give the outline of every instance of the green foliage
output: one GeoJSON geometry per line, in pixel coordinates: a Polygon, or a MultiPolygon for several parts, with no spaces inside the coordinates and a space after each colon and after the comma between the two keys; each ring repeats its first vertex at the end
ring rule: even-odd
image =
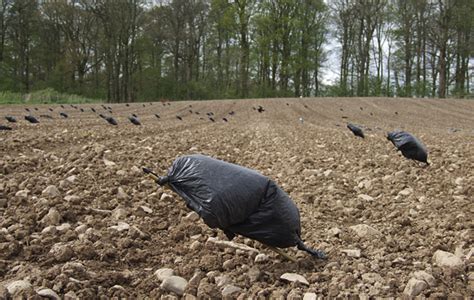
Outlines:
{"type": "Polygon", "coordinates": [[[49,89],[40,90],[27,94],[23,94],[6,91],[0,93],[0,104],[58,104],[62,103],[69,104],[74,104],[89,103],[100,102],[103,100],[97,99],[86,98],[82,96],[70,94],[63,94],[56,91],[52,89],[48,88],[49,89]]]}

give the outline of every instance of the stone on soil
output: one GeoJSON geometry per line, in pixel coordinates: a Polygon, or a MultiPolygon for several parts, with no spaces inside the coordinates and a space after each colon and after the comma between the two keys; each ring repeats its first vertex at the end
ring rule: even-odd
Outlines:
{"type": "Polygon", "coordinates": [[[169,276],[171,277],[166,277],[163,281],[160,286],[163,289],[167,291],[176,293],[177,295],[181,296],[183,295],[187,285],[187,281],[183,278],[178,276],[169,276]]]}
{"type": "Polygon", "coordinates": [[[309,286],[309,282],[306,279],[306,278],[301,275],[293,273],[285,273],[279,277],[281,278],[279,279],[289,282],[299,282],[301,283],[309,286]]]}

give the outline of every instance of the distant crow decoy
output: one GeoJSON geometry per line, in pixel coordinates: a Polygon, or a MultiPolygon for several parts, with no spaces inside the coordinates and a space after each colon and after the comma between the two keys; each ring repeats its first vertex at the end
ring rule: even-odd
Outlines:
{"type": "Polygon", "coordinates": [[[61,104],[60,107],[64,109],[65,108],[64,105],[61,104]]]}
{"type": "Polygon", "coordinates": [[[53,112],[53,109],[51,108],[48,109],[50,110],[48,111],[53,112]]]}
{"type": "Polygon", "coordinates": [[[229,116],[230,114],[231,116],[235,114],[235,113],[236,112],[233,111],[229,112],[229,116]]]}
{"type": "Polygon", "coordinates": [[[361,128],[353,124],[349,123],[348,125],[347,123],[347,128],[356,136],[363,138],[365,138],[364,134],[361,128]]]}
{"type": "Polygon", "coordinates": [[[134,113],[132,113],[132,116],[136,118],[138,118],[138,116],[134,113]]]}
{"type": "Polygon", "coordinates": [[[127,108],[128,107],[131,106],[127,103],[125,104],[127,108]]]}
{"type": "Polygon", "coordinates": [[[95,109],[91,107],[91,111],[95,113],[97,111],[95,109]]]}
{"type": "Polygon", "coordinates": [[[177,119],[182,120],[182,117],[178,116],[176,116],[177,119]]]}
{"type": "Polygon", "coordinates": [[[8,122],[15,123],[17,122],[16,118],[12,116],[5,116],[5,117],[8,122]]]}
{"type": "Polygon", "coordinates": [[[391,141],[397,149],[402,152],[402,155],[408,159],[410,159],[426,163],[428,165],[427,159],[428,155],[426,148],[416,137],[409,133],[404,131],[395,131],[387,133],[387,139],[391,141]]]}
{"type": "Polygon", "coordinates": [[[2,125],[0,125],[0,130],[12,130],[12,128],[8,126],[2,125]]]}
{"type": "Polygon", "coordinates": [[[79,111],[84,112],[84,109],[82,108],[79,109],[81,110],[79,111]]]}
{"type": "Polygon", "coordinates": [[[265,109],[261,106],[259,105],[257,109],[258,112],[261,113],[265,111],[265,109]]]}
{"type": "Polygon", "coordinates": [[[34,116],[30,115],[26,116],[25,115],[25,120],[29,121],[31,123],[39,123],[39,122],[34,116]]]}
{"type": "Polygon", "coordinates": [[[106,119],[106,116],[102,114],[99,114],[99,118],[100,117],[104,119],[106,119]]]}
{"type": "Polygon", "coordinates": [[[62,116],[64,118],[68,118],[68,115],[66,113],[62,112],[60,112],[60,116],[62,116]]]}
{"type": "Polygon", "coordinates": [[[209,117],[209,120],[213,122],[215,122],[215,120],[211,117],[209,117]]]}
{"type": "Polygon", "coordinates": [[[223,120],[224,122],[228,122],[227,118],[224,117],[223,120]]]}
{"type": "Polygon", "coordinates": [[[161,117],[157,114],[155,114],[155,117],[159,119],[161,117]]]}
{"type": "Polygon", "coordinates": [[[109,124],[114,125],[118,125],[117,121],[112,117],[106,117],[105,119],[109,124]]]}
{"type": "Polygon", "coordinates": [[[137,118],[138,117],[133,116],[129,116],[128,118],[132,124],[133,123],[135,125],[141,125],[141,124],[137,118]]]}
{"type": "Polygon", "coordinates": [[[29,108],[25,108],[25,111],[30,112],[30,109],[29,108]]]}

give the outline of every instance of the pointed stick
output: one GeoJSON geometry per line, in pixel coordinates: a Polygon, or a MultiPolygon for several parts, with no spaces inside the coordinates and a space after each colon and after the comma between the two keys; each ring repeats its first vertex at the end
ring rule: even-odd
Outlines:
{"type": "Polygon", "coordinates": [[[296,263],[298,261],[295,258],[286,253],[282,250],[275,247],[273,247],[265,245],[266,246],[271,250],[277,253],[287,259],[291,261],[296,263]]]}

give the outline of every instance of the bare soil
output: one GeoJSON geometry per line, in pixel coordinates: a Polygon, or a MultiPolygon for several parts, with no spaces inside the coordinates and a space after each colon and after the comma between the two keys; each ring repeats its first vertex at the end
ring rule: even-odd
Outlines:
{"type": "Polygon", "coordinates": [[[401,296],[414,271],[427,271],[437,282],[420,293],[427,297],[474,297],[473,221],[474,213],[474,101],[464,100],[395,99],[379,98],[267,99],[157,103],[110,104],[112,115],[99,105],[57,106],[9,106],[0,106],[0,124],[12,126],[13,131],[0,131],[0,298],[7,297],[6,285],[15,280],[28,280],[35,290],[50,288],[60,295],[75,295],[83,299],[121,297],[173,299],[176,295],[160,288],[160,283],[154,273],[157,269],[167,267],[188,281],[193,278],[186,291],[188,298],[220,298],[222,290],[215,281],[218,276],[227,275],[233,285],[242,289],[235,297],[246,298],[302,298],[306,293],[313,292],[320,296],[339,297],[353,296],[366,297],[401,296]],[[298,259],[297,263],[288,261],[256,242],[239,237],[233,241],[254,247],[270,257],[266,262],[255,263],[255,254],[233,249],[220,249],[205,241],[212,235],[226,241],[222,232],[208,228],[202,221],[190,222],[182,219],[190,212],[177,195],[159,187],[142,174],[141,169],[144,165],[163,175],[177,156],[200,153],[255,169],[276,181],[291,197],[300,209],[303,237],[307,245],[326,251],[329,257],[326,261],[317,260],[296,249],[284,250],[298,259]],[[424,167],[404,158],[385,137],[386,131],[403,129],[417,136],[427,147],[431,166],[424,167]],[[463,261],[464,267],[454,270],[437,266],[432,259],[436,249],[454,253],[463,261]],[[378,231],[380,235],[360,237],[349,227],[365,223],[378,231]],[[309,286],[279,280],[285,272],[301,274],[310,282],[309,286]],[[348,121],[363,127],[366,139],[356,138],[345,126],[348,121]],[[27,124],[25,107],[41,120],[39,124],[27,124]],[[115,116],[119,126],[110,125],[96,113],[115,116]],[[144,125],[136,127],[126,119],[133,112],[144,125]],[[361,250],[361,257],[349,257],[343,250],[361,250]],[[3,115],[17,116],[18,123],[7,123],[3,115]],[[54,185],[59,193],[44,191],[49,185],[54,185]],[[259,104],[266,110],[261,113],[254,110],[259,104]],[[61,118],[58,112],[66,112],[70,118],[61,118]],[[125,223],[130,226],[125,229],[113,227],[125,223]],[[211,112],[216,122],[211,122],[206,114],[211,112]],[[164,191],[173,197],[161,200],[164,191]],[[38,116],[50,114],[53,119],[38,116]]]}

